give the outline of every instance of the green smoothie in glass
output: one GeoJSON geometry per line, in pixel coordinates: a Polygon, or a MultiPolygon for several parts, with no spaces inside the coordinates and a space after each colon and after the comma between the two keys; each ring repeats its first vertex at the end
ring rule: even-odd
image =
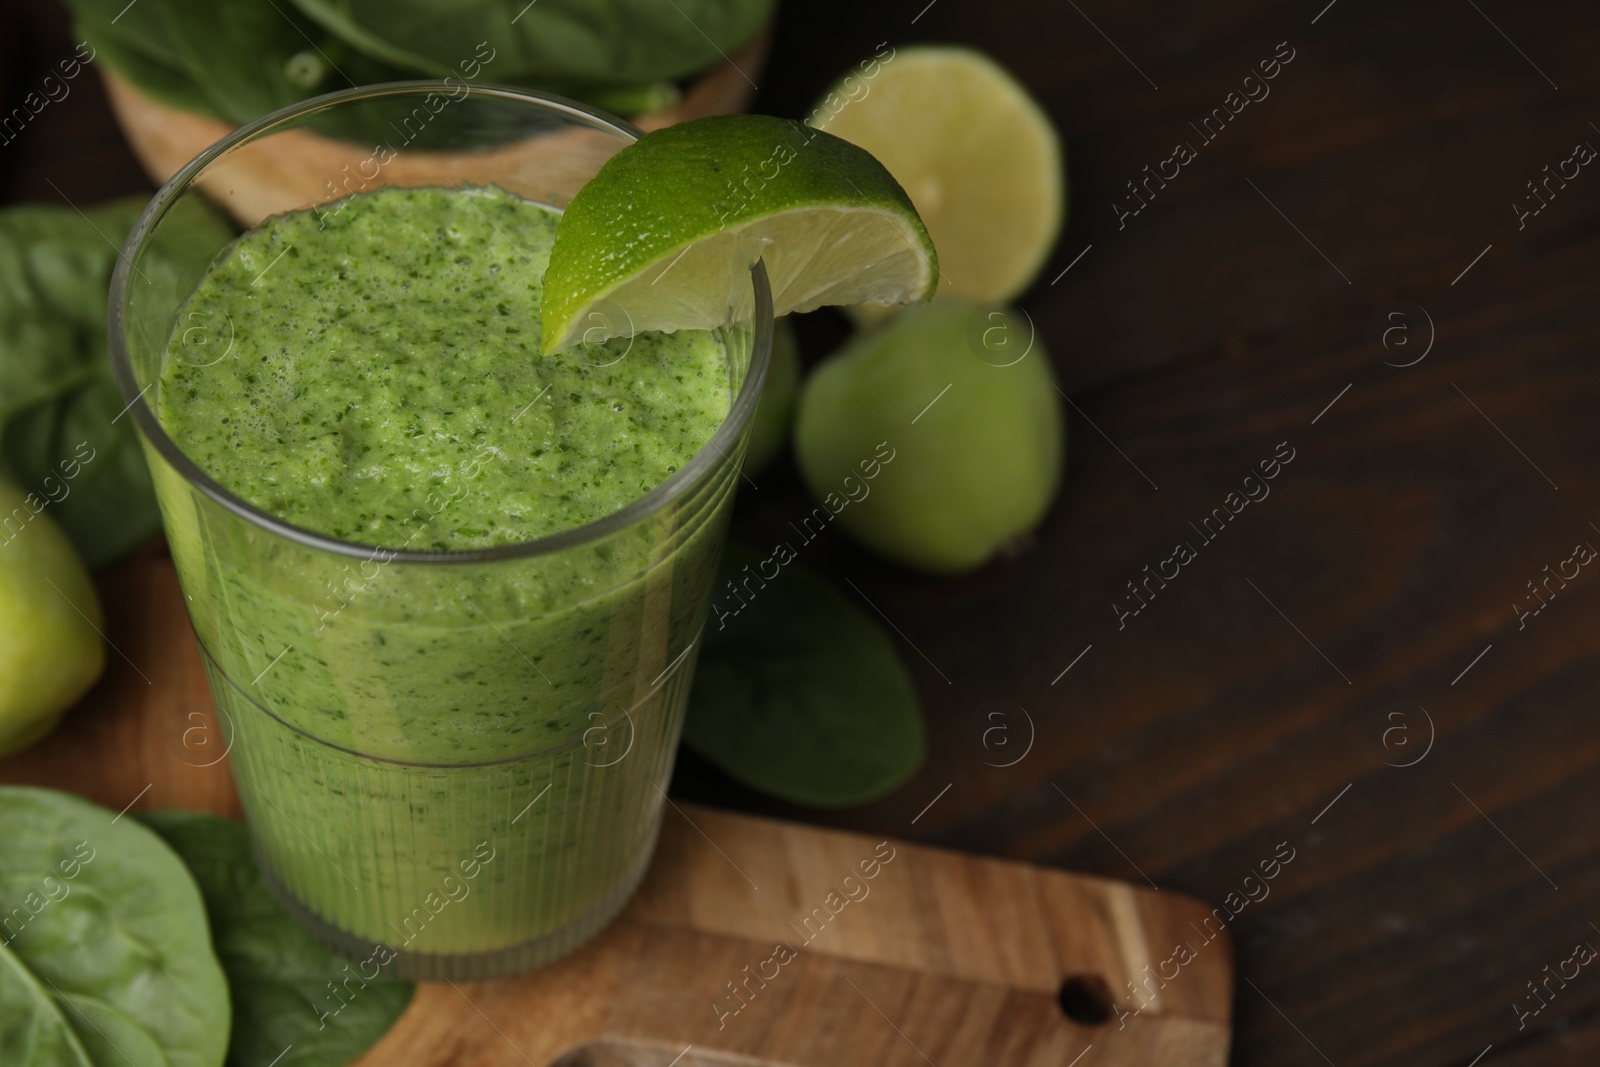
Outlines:
{"type": "Polygon", "coordinates": [[[730,410],[729,357],[716,333],[641,334],[542,358],[539,311],[542,281],[559,214],[494,188],[387,188],[263,222],[220,255],[181,309],[152,399],[160,424],[192,462],[240,499],[300,529],[377,549],[330,566],[262,537],[243,568],[204,548],[208,532],[170,507],[166,521],[185,591],[225,602],[228,625],[197,628],[231,727],[242,794],[268,875],[307,921],[396,952],[449,957],[503,950],[559,933],[609,898],[627,894],[641,873],[670,761],[688,669],[679,669],[704,613],[722,522],[673,522],[529,566],[432,572],[392,560],[393,551],[448,553],[521,544],[605,518],[660,485],[704,447],[730,410]]]}
{"type": "Polygon", "coordinates": [[[615,917],[646,871],[657,835],[717,560],[770,351],[773,315],[841,303],[928,300],[938,283],[934,246],[903,188],[865,151],[788,119],[716,115],[642,135],[617,119],[526,90],[445,80],[369,86],[314,98],[241,127],[198,155],[163,186],[137,222],[113,276],[107,325],[114,373],[145,451],[191,621],[225,727],[247,823],[270,885],[304,927],[363,964],[418,978],[478,979],[534,967],[567,952],[615,917]],[[247,232],[235,241],[173,209],[196,199],[222,206],[247,232]],[[334,139],[332,129],[389,138],[373,145],[334,139]]]}

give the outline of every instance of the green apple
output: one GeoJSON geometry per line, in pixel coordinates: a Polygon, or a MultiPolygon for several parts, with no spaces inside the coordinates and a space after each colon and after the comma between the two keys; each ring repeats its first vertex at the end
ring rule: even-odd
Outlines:
{"type": "Polygon", "coordinates": [[[815,371],[801,390],[794,443],[806,485],[848,533],[866,546],[903,565],[939,574],[973,570],[1041,520],[1058,488],[1064,461],[1065,429],[1049,358],[1027,319],[1015,311],[958,299],[898,310],[879,328],[854,340],[815,371]]]}
{"type": "Polygon", "coordinates": [[[9,754],[44,738],[99,676],[105,664],[104,642],[98,630],[103,615],[91,578],[69,542],[46,512],[47,500],[35,494],[25,495],[6,481],[0,479],[0,755],[9,754]]]}

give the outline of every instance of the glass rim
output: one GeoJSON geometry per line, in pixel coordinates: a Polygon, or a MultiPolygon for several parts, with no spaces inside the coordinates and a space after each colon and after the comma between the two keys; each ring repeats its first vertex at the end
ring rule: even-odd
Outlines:
{"type": "Polygon", "coordinates": [[[196,177],[231,150],[281,126],[341,105],[378,98],[443,92],[457,94],[465,84],[468,95],[509,100],[561,114],[630,142],[638,140],[644,132],[626,121],[576,101],[520,87],[455,79],[396,81],[336,91],[299,101],[239,126],[195,156],[162,185],[141,212],[119,251],[107,296],[107,333],[114,380],[141,435],[185,481],[222,507],[259,528],[306,547],[358,559],[381,553],[389,563],[480,563],[544,555],[602,539],[671,504],[690,491],[718,460],[728,460],[745,425],[752,419],[769,364],[774,320],[770,288],[764,262],[759,259],[749,269],[753,300],[753,348],[743,384],[718,428],[685,464],[653,489],[596,520],[529,540],[483,548],[431,551],[399,550],[337,538],[299,526],[249,502],[224,487],[184,453],[161,426],[145,396],[152,386],[138,387],[125,338],[126,308],[134,255],[182,193],[190,190],[196,177]]]}

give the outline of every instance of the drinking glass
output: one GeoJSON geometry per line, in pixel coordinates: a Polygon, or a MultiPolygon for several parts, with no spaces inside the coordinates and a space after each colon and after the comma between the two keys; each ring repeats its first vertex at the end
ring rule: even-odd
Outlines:
{"type": "MultiPolygon", "coordinates": [[[[572,949],[613,919],[641,880],[653,850],[743,451],[771,348],[771,299],[761,264],[739,275],[717,334],[726,353],[730,412],[691,461],[646,495],[592,523],[522,543],[459,552],[349,543],[295,525],[233,494],[171,440],[156,416],[163,358],[232,359],[230,322],[192,322],[183,309],[201,271],[173,266],[217,253],[175,207],[204,197],[249,229],[271,214],[311,208],[382,186],[494,186],[558,209],[638,132],[621,120],[555,97],[455,78],[367,87],[311,99],[243,126],[196,157],[159,190],[130,234],[110,288],[109,337],[116,376],[143,442],[170,546],[227,741],[251,839],[269,884],[296,920],[334,950],[408,978],[475,980],[538,966],[572,949]],[[199,257],[150,254],[177,242],[199,257]]],[[[435,490],[413,519],[422,523],[472,488],[467,477],[435,490]]],[[[452,328],[468,344],[482,324],[466,309],[452,328]]]]}

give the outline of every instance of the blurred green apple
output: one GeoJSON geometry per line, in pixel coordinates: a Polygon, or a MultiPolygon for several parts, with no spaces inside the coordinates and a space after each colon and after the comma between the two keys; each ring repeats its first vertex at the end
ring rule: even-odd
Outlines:
{"type": "Polygon", "coordinates": [[[25,495],[12,485],[0,479],[0,755],[10,754],[45,737],[99,676],[105,664],[104,642],[98,630],[103,615],[88,573],[65,536],[44,510],[48,502],[35,494],[25,495]]]}
{"type": "Polygon", "coordinates": [[[1041,520],[1058,488],[1064,463],[1065,431],[1050,361],[1028,320],[1016,311],[956,299],[897,310],[880,328],[857,338],[815,370],[802,388],[794,435],[798,462],[808,487],[852,537],[891,560],[935,574],[973,570],[1041,520]]]}

